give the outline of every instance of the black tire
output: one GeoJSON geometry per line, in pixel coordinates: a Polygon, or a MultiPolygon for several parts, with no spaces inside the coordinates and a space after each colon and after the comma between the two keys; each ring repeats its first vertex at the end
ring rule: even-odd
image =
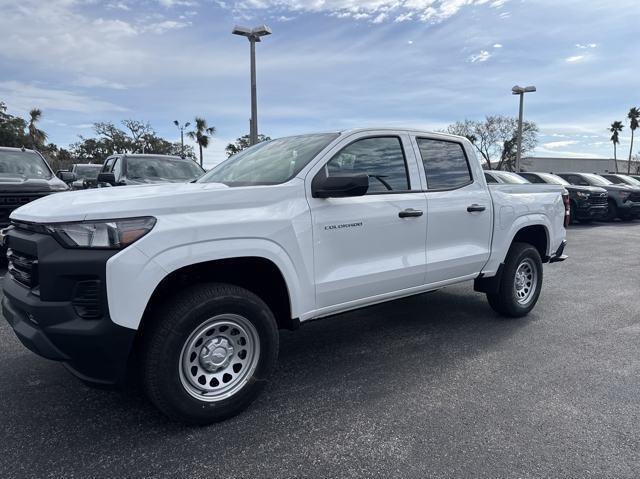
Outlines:
{"type": "Polygon", "coordinates": [[[539,253],[536,248],[529,244],[516,242],[512,244],[505,261],[499,288],[498,293],[487,293],[487,298],[490,305],[495,311],[502,315],[509,317],[521,317],[527,315],[533,308],[537,302],[540,294],[542,284],[543,274],[542,262],[539,253]],[[535,287],[524,303],[518,301],[516,286],[516,273],[519,267],[525,262],[533,270],[535,270],[535,276],[531,280],[535,287]]]}
{"type": "MultiPolygon", "coordinates": [[[[204,425],[230,418],[248,407],[261,392],[274,368],[277,360],[279,339],[276,321],[269,307],[257,296],[248,290],[228,284],[201,284],[189,288],[178,293],[157,310],[158,314],[143,332],[141,357],[143,386],[150,400],[169,418],[189,424],[204,425]],[[257,358],[251,367],[247,366],[247,375],[238,385],[231,395],[212,401],[196,399],[190,382],[186,380],[188,368],[183,367],[187,345],[199,346],[191,342],[195,334],[212,321],[225,317],[242,317],[249,329],[256,334],[250,335],[259,346],[259,352],[253,356],[257,358]]],[[[214,327],[209,334],[218,342],[221,333],[214,327]]],[[[233,343],[236,349],[242,348],[239,343],[233,343]]],[[[203,368],[202,363],[197,359],[195,364],[203,368]]],[[[241,356],[242,351],[235,351],[236,356],[241,356]]],[[[227,329],[227,334],[232,335],[232,331],[227,329]]],[[[207,342],[209,337],[202,336],[207,342]]],[[[202,355],[203,346],[198,356],[202,355]]]]}
{"type": "Polygon", "coordinates": [[[618,213],[618,209],[616,204],[614,200],[609,200],[608,203],[608,210],[606,218],[607,221],[614,221],[619,216],[618,213]]]}

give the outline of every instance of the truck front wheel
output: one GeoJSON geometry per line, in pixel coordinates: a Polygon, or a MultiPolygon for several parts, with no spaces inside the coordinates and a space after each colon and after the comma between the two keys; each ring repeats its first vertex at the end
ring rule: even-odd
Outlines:
{"type": "Polygon", "coordinates": [[[278,351],[278,332],[275,318],[267,305],[252,292],[236,286],[224,284],[201,284],[182,291],[165,303],[157,318],[152,318],[150,323],[143,332],[142,369],[144,387],[151,401],[164,413],[172,419],[191,424],[203,425],[227,419],[242,411],[259,395],[276,363],[278,351]]]}
{"type": "Polygon", "coordinates": [[[542,285],[543,271],[540,255],[536,248],[529,244],[516,242],[511,247],[505,262],[498,292],[494,293],[488,293],[487,297],[490,305],[496,312],[509,317],[522,317],[529,313],[535,305],[538,299],[542,285]]]}

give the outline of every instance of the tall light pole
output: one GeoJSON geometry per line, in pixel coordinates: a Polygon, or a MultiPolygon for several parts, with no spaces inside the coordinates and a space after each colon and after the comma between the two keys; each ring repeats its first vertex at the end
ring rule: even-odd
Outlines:
{"type": "Polygon", "coordinates": [[[515,170],[516,172],[520,172],[521,155],[522,147],[523,118],[524,94],[537,91],[535,86],[521,87],[517,85],[512,88],[512,95],[520,95],[519,108],[518,135],[517,140],[517,152],[515,170]]]}
{"type": "Polygon", "coordinates": [[[190,122],[186,122],[185,124],[181,125],[180,124],[177,120],[174,120],[174,123],[179,130],[180,130],[181,140],[181,155],[184,159],[184,129],[190,126],[190,122]]]}
{"type": "Polygon", "coordinates": [[[251,80],[251,108],[250,131],[250,145],[255,145],[258,141],[257,106],[256,81],[255,43],[261,41],[261,37],[272,34],[270,27],[263,25],[254,28],[250,28],[239,26],[235,26],[232,32],[233,34],[246,37],[250,43],[251,80]]]}

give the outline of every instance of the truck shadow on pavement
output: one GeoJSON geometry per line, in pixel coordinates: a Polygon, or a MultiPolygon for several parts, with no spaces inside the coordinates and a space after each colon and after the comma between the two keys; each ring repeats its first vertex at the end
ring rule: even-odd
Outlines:
{"type": "MultiPolygon", "coordinates": [[[[408,390],[427,386],[460,362],[495,349],[497,345],[537,318],[535,310],[528,317],[517,320],[502,319],[490,309],[483,294],[471,292],[471,282],[435,292],[398,300],[302,325],[297,332],[282,331],[278,367],[262,396],[244,413],[224,423],[226,429],[238,423],[250,428],[260,418],[286,415],[321,414],[326,407],[359,408],[363,401],[377,401],[398,388],[408,390]]],[[[169,421],[153,408],[139,391],[118,392],[95,390],[84,385],[67,373],[61,365],[36,357],[26,350],[6,359],[1,377],[5,399],[13,413],[1,421],[11,428],[18,428],[27,417],[34,438],[54,436],[81,427],[97,441],[108,440],[101,435],[101,428],[117,428],[119,437],[127,431],[161,430],[181,434],[190,428],[169,421]]]]}

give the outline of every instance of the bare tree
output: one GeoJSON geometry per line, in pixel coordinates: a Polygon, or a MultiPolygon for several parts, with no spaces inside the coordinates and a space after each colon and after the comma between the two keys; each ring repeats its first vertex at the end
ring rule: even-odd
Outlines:
{"type": "MultiPolygon", "coordinates": [[[[446,132],[466,137],[471,142],[485,162],[487,169],[492,169],[495,163],[497,169],[504,169],[513,170],[515,165],[515,155],[516,155],[518,123],[517,119],[500,115],[491,115],[485,117],[484,121],[466,120],[462,122],[457,122],[447,127],[446,132]]],[[[523,131],[522,148],[523,152],[529,151],[536,147],[538,129],[536,124],[532,122],[523,122],[523,131]]]]}

